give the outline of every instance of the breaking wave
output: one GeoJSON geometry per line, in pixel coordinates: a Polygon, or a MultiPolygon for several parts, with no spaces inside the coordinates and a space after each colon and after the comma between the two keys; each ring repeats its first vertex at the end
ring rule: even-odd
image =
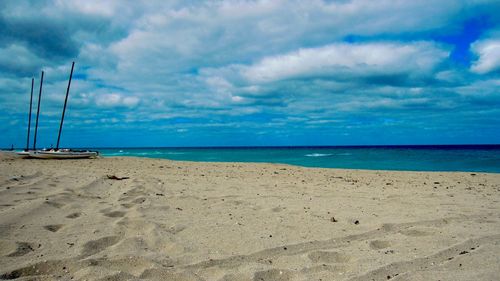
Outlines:
{"type": "Polygon", "coordinates": [[[334,155],[332,154],[327,154],[317,153],[313,153],[311,154],[307,154],[304,156],[309,157],[326,157],[334,155]]]}

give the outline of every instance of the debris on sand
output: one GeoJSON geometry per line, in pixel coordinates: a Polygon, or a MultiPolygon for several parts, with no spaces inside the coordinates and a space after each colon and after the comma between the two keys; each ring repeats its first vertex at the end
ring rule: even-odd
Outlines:
{"type": "Polygon", "coordinates": [[[109,179],[116,180],[122,180],[129,179],[129,177],[119,177],[115,175],[107,175],[108,180],[109,179]]]}

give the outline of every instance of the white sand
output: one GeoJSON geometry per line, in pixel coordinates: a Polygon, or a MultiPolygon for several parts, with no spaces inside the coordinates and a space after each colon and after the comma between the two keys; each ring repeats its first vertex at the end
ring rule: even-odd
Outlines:
{"type": "Polygon", "coordinates": [[[3,153],[0,157],[0,279],[37,280],[318,280],[500,280],[500,174],[425,172],[394,172],[304,168],[284,165],[225,163],[199,163],[133,158],[109,158],[89,160],[67,160],[59,161],[18,159],[3,153]],[[107,174],[130,178],[121,180],[108,179],[107,174]]]}

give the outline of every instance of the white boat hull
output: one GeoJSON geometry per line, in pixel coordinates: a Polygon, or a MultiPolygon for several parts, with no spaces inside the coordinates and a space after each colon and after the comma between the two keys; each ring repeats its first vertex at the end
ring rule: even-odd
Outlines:
{"type": "Polygon", "coordinates": [[[73,159],[92,158],[96,157],[99,153],[92,151],[31,151],[33,152],[29,152],[29,156],[33,158],[44,159],[73,159]]]}
{"type": "Polygon", "coordinates": [[[30,158],[31,156],[30,157],[30,152],[34,152],[32,151],[18,151],[17,150],[16,155],[23,157],[21,158],[30,158]]]}

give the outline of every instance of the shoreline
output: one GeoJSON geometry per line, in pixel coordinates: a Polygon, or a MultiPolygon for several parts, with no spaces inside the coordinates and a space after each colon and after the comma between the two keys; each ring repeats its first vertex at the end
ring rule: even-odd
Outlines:
{"type": "Polygon", "coordinates": [[[444,171],[410,170],[390,170],[378,169],[346,168],[333,168],[327,167],[305,166],[293,164],[273,162],[241,162],[235,161],[231,162],[223,161],[207,161],[185,160],[176,160],[164,158],[157,158],[142,156],[106,156],[100,155],[99,158],[129,158],[133,159],[137,158],[155,160],[163,160],[173,162],[199,163],[216,164],[225,164],[229,165],[233,164],[266,165],[288,166],[297,168],[312,169],[324,169],[328,170],[349,171],[365,171],[384,172],[423,173],[451,173],[480,174],[500,174],[500,172],[488,172],[466,171],[450,171],[448,170],[444,171]]]}
{"type": "Polygon", "coordinates": [[[85,160],[46,161],[17,159],[0,154],[0,269],[0,276],[24,278],[90,280],[109,278],[129,280],[330,280],[387,280],[387,276],[413,280],[434,278],[461,280],[490,280],[499,275],[500,245],[500,174],[472,172],[422,172],[312,168],[283,164],[227,162],[197,162],[135,157],[107,157],[85,160]],[[110,178],[109,174],[124,179],[119,180],[110,178]]]}
{"type": "MultiPolygon", "coordinates": [[[[500,174],[500,172],[467,171],[451,170],[397,170],[383,169],[343,168],[310,166],[306,166],[295,164],[284,163],[274,162],[252,162],[224,161],[184,160],[178,160],[172,159],[130,155],[131,156],[123,156],[115,155],[111,156],[105,155],[100,155],[95,159],[121,158],[158,160],[162,160],[174,162],[200,163],[215,164],[251,164],[259,165],[257,164],[270,165],[282,165],[294,167],[298,168],[313,169],[341,170],[354,171],[364,171],[387,172],[399,172],[422,173],[457,173],[490,174],[500,174]]],[[[0,155],[3,154],[14,154],[13,157],[21,159],[21,157],[15,154],[15,152],[4,151],[0,151],[0,155]]],[[[51,159],[33,159],[31,160],[52,161],[68,161],[68,159],[61,159],[57,160],[51,159]]]]}

